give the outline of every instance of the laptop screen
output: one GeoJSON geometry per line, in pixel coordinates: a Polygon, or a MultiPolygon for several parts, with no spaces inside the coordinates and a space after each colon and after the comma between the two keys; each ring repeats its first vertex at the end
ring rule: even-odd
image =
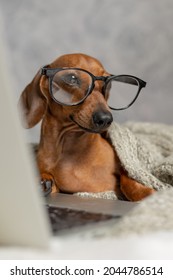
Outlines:
{"type": "MultiPolygon", "coordinates": [[[[37,175],[34,171],[34,164],[25,144],[25,140],[18,117],[17,109],[14,100],[13,87],[11,77],[12,73],[9,74],[9,62],[5,51],[7,47],[3,35],[3,31],[1,28],[0,33],[0,82],[1,86],[0,99],[0,126],[1,130],[0,145],[0,194],[0,244],[11,245],[21,245],[43,247],[47,247],[50,234],[48,221],[46,219],[45,209],[43,209],[43,202],[35,179],[37,175]]],[[[0,26],[2,29],[2,21],[0,26]]]]}

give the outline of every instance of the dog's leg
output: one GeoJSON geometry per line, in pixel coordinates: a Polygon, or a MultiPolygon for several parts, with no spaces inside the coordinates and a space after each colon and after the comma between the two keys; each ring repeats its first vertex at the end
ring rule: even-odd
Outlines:
{"type": "Polygon", "coordinates": [[[49,194],[50,193],[58,192],[57,188],[54,182],[53,176],[50,174],[46,173],[42,173],[41,176],[41,186],[42,190],[45,195],[45,196],[49,194]]]}
{"type": "Polygon", "coordinates": [[[154,193],[155,191],[155,190],[147,186],[143,185],[132,179],[127,176],[128,175],[122,174],[120,178],[120,189],[125,197],[130,201],[139,201],[154,193]]]}

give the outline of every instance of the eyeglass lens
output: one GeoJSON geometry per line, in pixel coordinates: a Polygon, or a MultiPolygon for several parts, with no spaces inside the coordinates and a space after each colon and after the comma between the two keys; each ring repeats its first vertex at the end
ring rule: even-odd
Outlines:
{"type": "MultiPolygon", "coordinates": [[[[51,92],[53,97],[56,101],[66,105],[73,105],[77,104],[82,101],[86,97],[90,90],[92,86],[93,81],[91,76],[86,72],[82,70],[72,69],[64,69],[59,71],[53,76],[51,86],[51,92]]],[[[112,78],[106,85],[105,92],[105,98],[108,99],[108,105],[112,108],[117,109],[126,108],[135,98],[137,94],[139,87],[139,82],[134,78],[130,76],[120,75],[122,76],[117,76],[112,78]]]]}
{"type": "Polygon", "coordinates": [[[109,81],[106,87],[106,95],[108,99],[108,105],[112,108],[116,109],[120,109],[125,108],[132,103],[136,96],[138,92],[139,87],[139,83],[135,78],[128,76],[118,76],[109,81]]]}
{"type": "Polygon", "coordinates": [[[52,94],[54,98],[55,99],[59,102],[68,105],[73,105],[81,101],[85,98],[89,91],[90,87],[92,84],[92,79],[90,75],[86,72],[81,70],[67,69],[57,72],[54,76],[52,82],[52,94]]]}

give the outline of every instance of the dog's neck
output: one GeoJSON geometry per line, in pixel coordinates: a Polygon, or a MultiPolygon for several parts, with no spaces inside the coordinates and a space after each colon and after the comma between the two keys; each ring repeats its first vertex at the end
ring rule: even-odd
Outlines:
{"type": "Polygon", "coordinates": [[[46,114],[44,119],[42,123],[41,132],[40,144],[40,148],[46,152],[46,154],[47,154],[49,150],[49,154],[56,156],[56,158],[62,154],[67,153],[72,153],[72,152],[77,150],[79,153],[79,148],[78,144],[80,140],[80,147],[83,153],[86,148],[87,148],[87,153],[90,146],[94,145],[95,141],[96,141],[102,137],[100,134],[92,133],[87,132],[78,127],[78,126],[69,119],[64,120],[58,119],[48,114],[46,114]]]}

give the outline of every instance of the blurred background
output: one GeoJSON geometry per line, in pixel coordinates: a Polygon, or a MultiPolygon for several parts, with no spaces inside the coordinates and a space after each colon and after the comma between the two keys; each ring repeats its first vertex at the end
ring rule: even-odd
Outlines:
{"type": "MultiPolygon", "coordinates": [[[[173,94],[173,6],[173,0],[88,0],[90,1],[82,0],[51,0],[47,1],[43,0],[0,0],[0,6],[4,21],[5,36],[8,44],[8,49],[11,65],[11,69],[14,75],[14,92],[16,103],[23,89],[31,80],[40,67],[52,61],[57,57],[65,53],[82,52],[98,58],[103,64],[107,71],[117,74],[131,74],[147,81],[147,87],[143,89],[139,97],[133,106],[125,111],[114,113],[114,119],[119,123],[131,120],[136,121],[159,122],[173,124],[172,118],[173,94]]],[[[36,128],[29,130],[29,136],[31,141],[36,141],[39,137],[39,125],[36,128]]]]}

